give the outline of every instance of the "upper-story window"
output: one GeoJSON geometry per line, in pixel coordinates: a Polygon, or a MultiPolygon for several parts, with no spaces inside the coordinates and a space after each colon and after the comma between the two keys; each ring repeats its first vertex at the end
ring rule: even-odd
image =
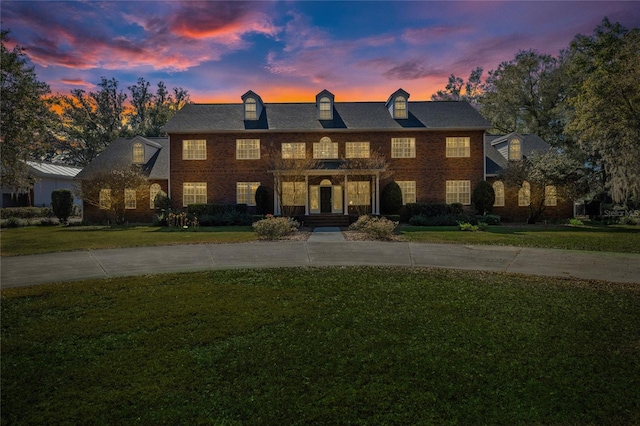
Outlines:
{"type": "Polygon", "coordinates": [[[138,143],[133,144],[132,151],[132,161],[137,164],[144,163],[145,155],[144,148],[143,144],[138,142],[138,143]]]}
{"type": "Polygon", "coordinates": [[[238,139],[236,142],[236,159],[241,160],[247,160],[260,159],[260,139],[238,139]]]}
{"type": "Polygon", "coordinates": [[[446,137],[446,157],[470,157],[470,137],[446,137]]]}
{"type": "Polygon", "coordinates": [[[183,160],[206,160],[206,140],[183,140],[183,160]]]}
{"type": "Polygon", "coordinates": [[[512,139],[509,141],[508,150],[508,160],[521,160],[522,156],[521,147],[521,141],[518,139],[512,139]]]}
{"type": "Polygon", "coordinates": [[[345,158],[370,158],[370,146],[369,142],[347,142],[345,145],[345,158]]]}
{"type": "Polygon", "coordinates": [[[324,137],[317,143],[313,143],[313,159],[338,159],[338,143],[333,143],[329,137],[324,137]]]}
{"type": "Polygon", "coordinates": [[[407,110],[407,99],[403,96],[397,96],[394,101],[394,118],[399,119],[406,119],[408,115],[407,110]]]}
{"type": "Polygon", "coordinates": [[[327,97],[323,97],[320,99],[319,106],[319,119],[322,120],[331,120],[332,118],[332,109],[331,100],[327,97]]]}
{"type": "Polygon", "coordinates": [[[247,98],[244,105],[245,105],[245,120],[256,120],[257,118],[257,104],[255,99],[251,98],[247,98]]]}
{"type": "Polygon", "coordinates": [[[282,148],[282,159],[302,159],[306,158],[306,148],[305,143],[282,143],[281,150],[282,148]]]}
{"type": "Polygon", "coordinates": [[[415,138],[392,138],[392,158],[416,158],[415,138]]]}

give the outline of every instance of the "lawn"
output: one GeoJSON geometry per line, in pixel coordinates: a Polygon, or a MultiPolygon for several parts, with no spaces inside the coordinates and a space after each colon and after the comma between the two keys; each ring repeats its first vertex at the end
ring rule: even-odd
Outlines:
{"type": "Polygon", "coordinates": [[[506,245],[524,247],[530,247],[613,252],[640,253],[640,226],[607,226],[603,225],[581,226],[556,226],[533,225],[529,226],[492,226],[483,232],[462,232],[456,227],[424,227],[408,226],[401,229],[404,240],[416,242],[465,244],[506,245]]]}
{"type": "Polygon", "coordinates": [[[87,281],[2,290],[1,399],[3,424],[430,424],[640,424],[640,290],[637,286],[500,274],[443,270],[359,267],[216,271],[87,281]]]}
{"type": "Polygon", "coordinates": [[[2,230],[0,235],[2,240],[1,255],[6,256],[24,255],[66,251],[161,245],[202,243],[232,243],[253,241],[257,238],[251,226],[209,227],[201,227],[196,231],[162,227],[143,226],[135,227],[86,227],[82,226],[66,227],[56,226],[54,227],[28,227],[2,230]]]}

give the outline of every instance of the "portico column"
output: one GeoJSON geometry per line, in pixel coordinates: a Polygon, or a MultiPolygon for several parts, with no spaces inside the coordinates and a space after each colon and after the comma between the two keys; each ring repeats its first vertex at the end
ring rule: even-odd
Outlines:
{"type": "Polygon", "coordinates": [[[344,179],[343,198],[343,214],[345,215],[349,215],[348,194],[348,178],[346,172],[345,175],[344,179]]]}
{"type": "Polygon", "coordinates": [[[306,193],[305,202],[305,215],[308,216],[310,207],[309,204],[309,181],[308,174],[305,174],[305,189],[306,193]]]}
{"type": "Polygon", "coordinates": [[[380,184],[379,173],[376,174],[375,185],[375,214],[378,215],[380,214],[380,187],[379,189],[380,184]]]}
{"type": "Polygon", "coordinates": [[[280,181],[278,177],[274,176],[275,187],[274,190],[274,215],[278,216],[279,215],[281,214],[280,207],[280,189],[279,191],[280,185],[280,181]]]}

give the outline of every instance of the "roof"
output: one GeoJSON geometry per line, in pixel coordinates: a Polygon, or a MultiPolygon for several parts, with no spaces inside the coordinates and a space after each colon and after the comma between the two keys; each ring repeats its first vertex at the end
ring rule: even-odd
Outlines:
{"type": "Polygon", "coordinates": [[[486,170],[486,175],[496,175],[508,165],[508,141],[516,137],[522,141],[521,149],[523,157],[527,157],[533,153],[547,151],[551,146],[536,134],[521,134],[513,132],[508,134],[492,135],[486,133],[484,141],[486,170]]]}
{"type": "Polygon", "coordinates": [[[49,177],[68,178],[72,178],[76,176],[82,169],[78,167],[74,167],[43,162],[28,161],[26,162],[30,169],[33,174],[39,177],[49,177]]]}
{"type": "Polygon", "coordinates": [[[84,179],[89,177],[94,173],[104,171],[130,167],[132,164],[132,148],[134,143],[142,143],[145,147],[145,162],[142,167],[142,171],[149,179],[158,180],[165,180],[169,178],[169,138],[157,138],[137,136],[133,138],[119,138],[114,141],[99,155],[76,176],[79,179],[84,179]]]}
{"type": "Polygon", "coordinates": [[[266,103],[258,120],[244,121],[244,104],[187,104],[170,119],[163,129],[168,133],[203,133],[225,131],[261,130],[278,131],[316,131],[325,129],[338,130],[360,130],[445,129],[490,129],[490,125],[472,106],[465,102],[455,101],[422,101],[409,103],[409,115],[407,119],[393,119],[384,102],[334,102],[333,120],[319,120],[315,103],[266,103]]]}

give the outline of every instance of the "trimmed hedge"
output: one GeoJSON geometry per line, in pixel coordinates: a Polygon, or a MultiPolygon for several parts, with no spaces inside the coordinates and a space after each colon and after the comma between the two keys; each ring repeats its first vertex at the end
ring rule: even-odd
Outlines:
{"type": "Polygon", "coordinates": [[[433,217],[453,215],[463,215],[463,205],[459,203],[445,204],[447,203],[409,203],[405,205],[404,214],[405,215],[404,220],[408,220],[413,217],[419,215],[427,217],[433,217]]]}
{"type": "Polygon", "coordinates": [[[42,207],[9,207],[0,209],[0,218],[5,219],[12,217],[22,219],[28,219],[42,217],[49,217],[53,216],[53,212],[50,208],[42,207]]]}
{"type": "Polygon", "coordinates": [[[476,226],[479,223],[484,223],[488,225],[498,225],[500,222],[500,216],[494,215],[488,215],[480,216],[461,214],[455,215],[451,214],[449,215],[445,215],[430,217],[422,215],[417,215],[410,218],[409,224],[413,226],[456,226],[462,223],[468,223],[476,226]]]}

